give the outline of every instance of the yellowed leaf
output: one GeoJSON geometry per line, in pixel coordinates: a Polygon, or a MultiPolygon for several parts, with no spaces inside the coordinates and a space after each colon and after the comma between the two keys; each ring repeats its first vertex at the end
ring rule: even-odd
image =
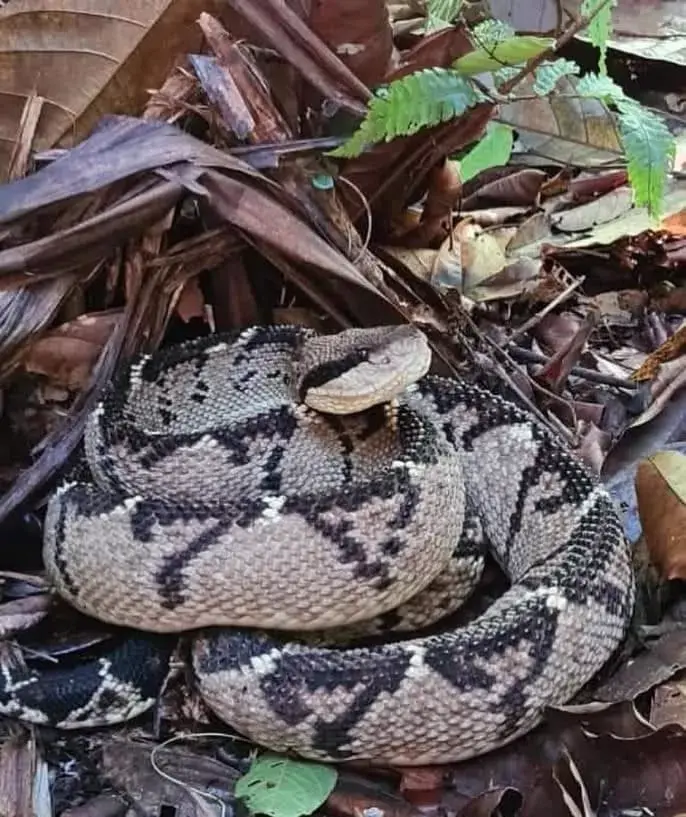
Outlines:
{"type": "Polygon", "coordinates": [[[39,97],[43,103],[33,142],[34,149],[45,149],[57,144],[68,146],[81,140],[103,115],[121,113],[138,114],[148,99],[148,92],[159,87],[177,61],[200,46],[202,35],[196,21],[201,12],[213,10],[215,0],[90,0],[14,0],[0,10],[0,180],[6,180],[10,158],[16,151],[23,111],[29,98],[39,97]]]}
{"type": "Polygon", "coordinates": [[[680,499],[682,503],[686,503],[686,456],[676,451],[664,450],[666,451],[660,451],[650,457],[650,459],[653,464],[661,474],[669,486],[680,499]]]}

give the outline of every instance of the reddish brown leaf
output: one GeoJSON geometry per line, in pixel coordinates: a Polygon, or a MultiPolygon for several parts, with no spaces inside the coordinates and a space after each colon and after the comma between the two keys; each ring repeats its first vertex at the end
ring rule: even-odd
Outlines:
{"type": "Polygon", "coordinates": [[[205,301],[204,296],[199,284],[198,277],[195,276],[186,282],[180,295],[176,305],[176,312],[183,322],[187,322],[195,318],[205,319],[205,301]]]}
{"type": "Polygon", "coordinates": [[[443,796],[446,779],[446,768],[438,766],[426,766],[424,767],[409,767],[402,770],[402,776],[399,789],[409,802],[418,807],[425,807],[439,805],[443,796]]]}
{"type": "Polygon", "coordinates": [[[686,578],[686,505],[682,491],[686,486],[686,457],[678,452],[658,452],[657,454],[640,462],[636,474],[636,493],[640,518],[651,561],[665,580],[686,578]],[[683,488],[679,491],[674,480],[678,480],[683,488]]]}
{"type": "Polygon", "coordinates": [[[27,346],[23,364],[27,371],[47,376],[53,386],[58,386],[71,390],[78,390],[84,387],[90,377],[101,352],[122,314],[121,309],[81,316],[73,321],[63,324],[27,346]]]}

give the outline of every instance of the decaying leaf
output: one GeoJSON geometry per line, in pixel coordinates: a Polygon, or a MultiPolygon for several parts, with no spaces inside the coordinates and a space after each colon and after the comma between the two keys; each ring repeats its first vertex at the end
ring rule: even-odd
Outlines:
{"type": "Polygon", "coordinates": [[[85,314],[71,322],[63,324],[27,346],[23,364],[27,371],[46,376],[52,385],[72,390],[78,390],[83,388],[92,374],[93,368],[104,346],[122,315],[122,310],[117,309],[95,314],[85,314]]]}
{"type": "Polygon", "coordinates": [[[665,579],[686,578],[686,456],[676,451],[661,451],[647,458],[639,464],[636,476],[636,491],[640,518],[652,561],[665,579]]]}
{"type": "Polygon", "coordinates": [[[5,179],[13,146],[18,134],[25,102],[32,94],[43,98],[44,102],[33,145],[34,149],[44,149],[58,143],[73,144],[81,140],[104,114],[137,112],[144,106],[149,90],[159,87],[177,60],[200,47],[201,33],[195,22],[201,12],[211,10],[214,0],[150,0],[144,3],[128,4],[126,14],[121,14],[121,5],[113,0],[13,0],[0,10],[0,180],[5,179]]]}

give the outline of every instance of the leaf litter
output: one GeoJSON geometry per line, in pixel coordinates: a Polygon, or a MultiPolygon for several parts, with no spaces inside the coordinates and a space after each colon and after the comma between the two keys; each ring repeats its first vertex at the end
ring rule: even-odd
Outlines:
{"type": "MultiPolygon", "coordinates": [[[[569,706],[551,710],[543,726],[510,746],[472,761],[439,768],[383,769],[356,764],[331,772],[278,758],[278,786],[260,771],[270,756],[259,753],[251,774],[268,787],[269,805],[254,808],[275,816],[319,811],[337,817],[409,817],[426,811],[450,815],[677,814],[686,809],[686,746],[683,522],[686,460],[684,220],[686,188],[680,171],[668,178],[659,222],[634,205],[615,117],[603,102],[572,97],[578,77],[563,64],[522,80],[515,99],[500,105],[479,101],[455,117],[376,144],[357,157],[334,161],[329,154],[348,139],[378,86],[413,74],[510,54],[509,45],[476,53],[466,22],[440,23],[460,3],[436,2],[431,30],[426,31],[426,2],[323,2],[307,14],[296,3],[175,0],[132,7],[125,21],[106,0],[10,0],[0,14],[0,125],[0,216],[0,529],[2,536],[0,627],[10,661],[74,661],[113,634],[51,598],[41,579],[40,520],[48,493],[79,444],[86,415],[120,362],[171,341],[272,319],[328,329],[411,320],[428,332],[439,372],[464,374],[523,401],[601,476],[621,503],[641,588],[631,637],[611,663],[569,706]],[[286,771],[327,776],[330,783],[307,790],[286,771]],[[561,97],[536,97],[536,87],[555,81],[561,97]],[[58,61],[41,47],[48,40],[62,50],[58,61]]],[[[133,724],[76,735],[7,723],[0,758],[0,814],[150,814],[162,817],[244,812],[255,748],[238,736],[198,739],[181,749],[167,739],[217,728],[177,663],[156,711],[133,724]]],[[[676,138],[676,171],[681,169],[684,140],[681,124],[670,115],[672,83],[661,83],[650,60],[664,60],[681,72],[681,59],[657,26],[654,55],[636,47],[632,3],[619,1],[616,18],[634,26],[610,39],[607,58],[621,75],[629,58],[655,82],[633,91],[656,100],[676,138]]],[[[559,38],[562,58],[588,59],[586,34],[557,15],[559,3],[493,4],[502,20],[526,34],[525,55],[543,63],[548,42],[559,38]]],[[[491,570],[484,599],[499,581],[491,570]]]]}

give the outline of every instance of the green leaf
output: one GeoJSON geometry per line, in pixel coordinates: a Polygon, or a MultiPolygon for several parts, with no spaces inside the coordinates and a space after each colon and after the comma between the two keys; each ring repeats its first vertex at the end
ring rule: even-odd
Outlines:
{"type": "Polygon", "coordinates": [[[506,66],[495,71],[492,74],[494,83],[497,88],[518,74],[520,69],[515,67],[506,66]]]}
{"type": "Polygon", "coordinates": [[[238,798],[244,801],[251,813],[267,815],[271,817],[300,817],[311,814],[325,802],[331,793],[337,781],[338,773],[334,767],[300,761],[296,761],[274,754],[267,753],[261,756],[253,762],[248,772],[236,783],[235,793],[238,798]]]}
{"type": "Polygon", "coordinates": [[[635,205],[647,207],[651,216],[658,217],[661,211],[667,177],[672,167],[676,151],[676,142],[666,125],[660,117],[625,95],[621,87],[605,75],[587,74],[577,82],[577,92],[582,96],[597,98],[614,105],[617,111],[620,138],[626,155],[629,178],[634,194],[635,205]]]}
{"type": "Polygon", "coordinates": [[[603,0],[582,0],[579,13],[584,17],[592,17],[588,27],[588,33],[592,44],[600,49],[599,66],[600,73],[604,75],[607,71],[606,62],[607,43],[610,38],[612,27],[612,8],[617,5],[617,0],[612,0],[606,4],[596,13],[603,0]]]}
{"type": "Polygon", "coordinates": [[[617,102],[620,135],[627,158],[629,179],[633,188],[635,203],[639,206],[645,206],[653,217],[658,218],[661,212],[667,177],[673,165],[676,149],[674,138],[662,119],[636,102],[627,98],[617,102]]]}
{"type": "Polygon", "coordinates": [[[622,88],[609,77],[606,75],[600,75],[593,73],[588,73],[579,79],[577,86],[577,93],[583,96],[600,99],[610,102],[625,98],[625,94],[622,88]]]}
{"type": "Polygon", "coordinates": [[[425,127],[432,126],[456,117],[486,97],[468,81],[449,69],[433,68],[419,71],[402,78],[379,90],[369,104],[368,113],[358,129],[347,142],[328,154],[334,157],[352,157],[360,155],[368,146],[384,140],[389,141],[398,136],[410,135],[425,127]]]}
{"type": "Polygon", "coordinates": [[[489,123],[485,136],[464,156],[459,160],[461,181],[465,182],[474,177],[479,173],[488,168],[506,165],[510,158],[513,145],[513,129],[505,124],[497,123],[489,123]]]}
{"type": "Polygon", "coordinates": [[[451,24],[457,17],[463,4],[463,0],[429,0],[427,7],[427,21],[425,29],[428,31],[451,24]]]}
{"type": "Polygon", "coordinates": [[[471,31],[471,38],[474,44],[483,49],[489,51],[497,44],[515,36],[515,30],[508,24],[503,21],[497,19],[489,18],[476,25],[471,31]]]}
{"type": "Polygon", "coordinates": [[[496,44],[490,49],[480,48],[465,55],[457,60],[453,65],[463,75],[470,76],[498,69],[505,65],[517,65],[525,62],[552,47],[556,43],[554,39],[529,36],[516,36],[496,44]]]}
{"type": "Polygon", "coordinates": [[[540,96],[546,96],[552,92],[560,79],[565,76],[579,73],[580,69],[578,63],[562,58],[554,61],[542,63],[535,71],[534,76],[533,91],[540,96]]]}

